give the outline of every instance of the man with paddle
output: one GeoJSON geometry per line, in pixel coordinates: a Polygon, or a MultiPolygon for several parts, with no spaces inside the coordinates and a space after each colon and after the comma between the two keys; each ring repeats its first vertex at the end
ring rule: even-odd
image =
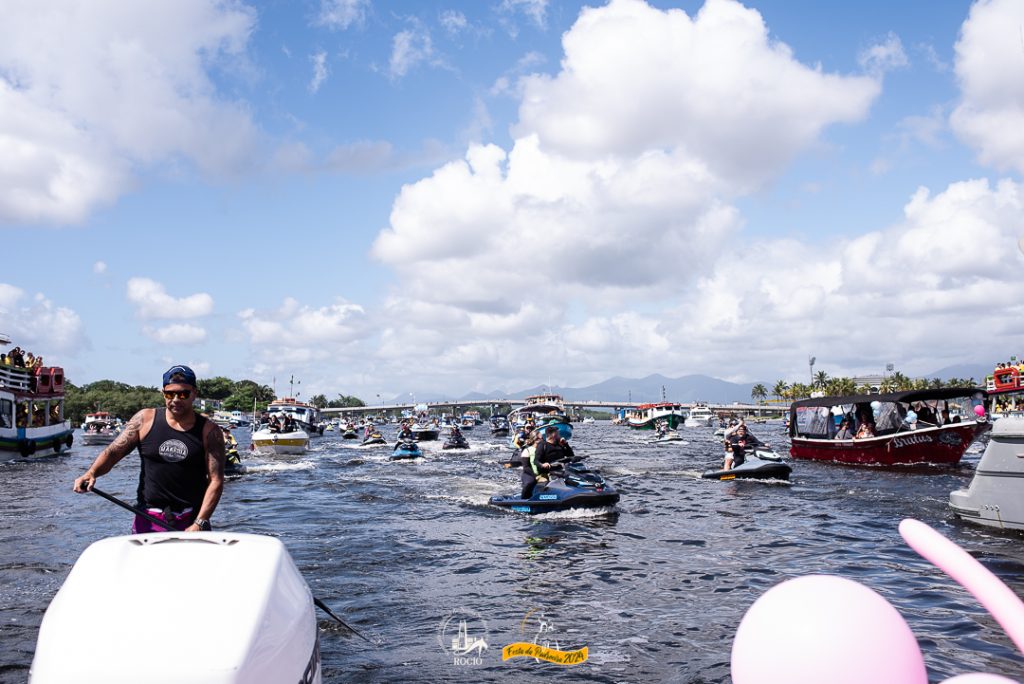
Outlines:
{"type": "Polygon", "coordinates": [[[80,493],[91,491],[96,481],[135,448],[139,449],[141,464],[137,505],[147,516],[137,515],[132,528],[133,534],[164,530],[153,523],[153,518],[181,531],[207,531],[211,529],[210,520],[221,497],[224,481],[225,449],[223,435],[215,424],[197,413],[192,406],[198,389],[195,373],[188,366],[176,365],[163,374],[164,409],[143,409],[133,416],[119,436],[96,459],[85,473],[75,480],[73,490],[80,493]]]}

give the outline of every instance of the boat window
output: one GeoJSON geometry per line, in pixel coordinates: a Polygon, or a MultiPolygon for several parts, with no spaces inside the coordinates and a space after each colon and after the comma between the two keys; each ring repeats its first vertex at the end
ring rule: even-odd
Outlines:
{"type": "Polygon", "coordinates": [[[829,439],[829,423],[832,415],[828,407],[822,406],[796,407],[797,436],[815,439],[829,439]]]}
{"type": "Polygon", "coordinates": [[[8,399],[0,400],[0,428],[12,428],[14,424],[13,411],[14,413],[14,402],[8,399]]]}
{"type": "Polygon", "coordinates": [[[16,426],[21,428],[28,427],[29,423],[30,408],[31,402],[27,400],[18,402],[16,410],[16,426]]]}

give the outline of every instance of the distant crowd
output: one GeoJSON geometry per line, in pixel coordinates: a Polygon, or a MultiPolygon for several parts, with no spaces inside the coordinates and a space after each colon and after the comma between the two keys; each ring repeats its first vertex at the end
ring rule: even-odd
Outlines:
{"type": "Polygon", "coordinates": [[[1019,371],[1024,372],[1024,360],[1016,362],[1010,361],[998,363],[995,368],[997,370],[1009,368],[1015,368],[1019,371]]]}
{"type": "Polygon", "coordinates": [[[18,347],[16,347],[6,354],[0,354],[0,365],[9,367],[29,370],[33,370],[43,367],[43,356],[36,356],[31,352],[27,352],[18,347]]]}

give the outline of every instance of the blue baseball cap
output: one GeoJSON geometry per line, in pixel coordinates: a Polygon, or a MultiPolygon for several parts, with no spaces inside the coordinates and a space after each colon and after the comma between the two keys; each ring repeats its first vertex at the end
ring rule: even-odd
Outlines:
{"type": "Polygon", "coordinates": [[[174,365],[163,374],[163,386],[167,386],[173,382],[178,382],[182,384],[189,384],[196,388],[197,384],[196,375],[192,369],[183,365],[174,365]],[[177,375],[182,378],[178,381],[173,381],[172,377],[177,375]]]}

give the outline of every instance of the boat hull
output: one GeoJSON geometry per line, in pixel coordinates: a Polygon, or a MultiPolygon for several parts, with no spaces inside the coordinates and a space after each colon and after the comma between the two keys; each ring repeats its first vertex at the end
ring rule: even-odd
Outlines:
{"type": "Polygon", "coordinates": [[[416,441],[435,441],[438,439],[440,431],[437,429],[419,429],[413,428],[412,432],[416,441]]]}
{"type": "Polygon", "coordinates": [[[70,422],[66,422],[49,426],[33,428],[20,428],[0,429],[0,462],[4,462],[21,459],[37,459],[49,456],[58,455],[68,450],[73,442],[73,432],[70,422]]]}
{"type": "Polygon", "coordinates": [[[773,480],[788,480],[792,470],[790,466],[781,462],[770,460],[764,460],[751,456],[743,464],[729,470],[707,470],[702,475],[702,479],[712,479],[726,481],[740,479],[773,480]]]}
{"type": "Polygon", "coordinates": [[[885,466],[918,465],[954,465],[958,463],[969,446],[979,435],[991,428],[991,423],[968,421],[963,423],[896,433],[891,435],[863,439],[843,440],[812,439],[801,437],[792,437],[790,452],[792,458],[835,462],[852,465],[885,466]]]}
{"type": "Polygon", "coordinates": [[[965,521],[975,524],[1002,529],[1024,530],[1024,457],[1024,418],[1002,418],[993,427],[991,439],[975,470],[974,476],[968,488],[951,492],[948,503],[953,513],[965,521]]]}
{"type": "Polygon", "coordinates": [[[534,514],[563,511],[571,509],[611,507],[618,503],[620,496],[613,486],[607,485],[600,489],[578,489],[569,487],[562,482],[554,480],[546,486],[538,486],[530,499],[522,499],[516,496],[497,496],[490,499],[489,504],[521,513],[534,514]]]}
{"type": "Polygon", "coordinates": [[[252,443],[257,453],[265,455],[295,455],[305,453],[308,447],[309,441],[308,435],[303,431],[299,431],[283,433],[272,433],[264,429],[253,434],[252,443]]]}
{"type": "Polygon", "coordinates": [[[681,415],[673,413],[653,416],[643,420],[631,418],[627,419],[627,423],[630,428],[640,430],[653,430],[659,422],[665,422],[669,428],[674,430],[685,423],[685,418],[681,415]]]}

